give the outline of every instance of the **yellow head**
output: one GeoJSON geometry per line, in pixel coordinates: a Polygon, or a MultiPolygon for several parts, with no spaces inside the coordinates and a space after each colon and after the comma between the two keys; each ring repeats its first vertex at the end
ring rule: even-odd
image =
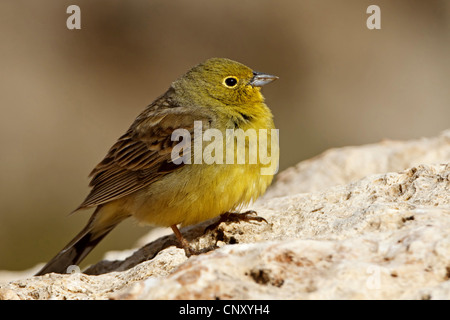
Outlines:
{"type": "Polygon", "coordinates": [[[257,103],[262,103],[264,99],[260,92],[260,87],[277,79],[278,77],[257,72],[242,64],[225,58],[212,58],[194,67],[171,85],[182,97],[200,106],[209,107],[240,107],[257,103]]]}

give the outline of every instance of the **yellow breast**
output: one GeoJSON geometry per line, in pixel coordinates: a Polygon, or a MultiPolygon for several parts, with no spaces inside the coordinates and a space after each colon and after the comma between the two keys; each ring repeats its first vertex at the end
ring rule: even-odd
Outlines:
{"type": "Polygon", "coordinates": [[[250,134],[246,137],[244,145],[237,143],[238,137],[227,135],[226,129],[220,130],[223,134],[223,163],[211,163],[210,156],[216,156],[217,149],[213,153],[209,143],[203,143],[203,163],[193,162],[188,164],[148,186],[122,199],[121,203],[122,209],[142,222],[148,224],[167,227],[174,224],[191,225],[217,216],[226,212],[236,210],[255,200],[267,190],[278,167],[278,136],[274,137],[273,124],[271,120],[268,126],[266,118],[264,123],[253,122],[240,128],[247,134],[250,129],[256,132],[257,149],[252,146],[250,134]],[[233,157],[229,157],[227,162],[227,142],[230,143],[230,139],[234,139],[233,157]],[[265,150],[259,151],[261,140],[266,140],[265,150]],[[239,158],[245,148],[245,164],[239,158]],[[252,154],[256,150],[257,154],[256,161],[252,160],[252,154]],[[263,154],[270,155],[270,162],[263,158],[263,154]]]}

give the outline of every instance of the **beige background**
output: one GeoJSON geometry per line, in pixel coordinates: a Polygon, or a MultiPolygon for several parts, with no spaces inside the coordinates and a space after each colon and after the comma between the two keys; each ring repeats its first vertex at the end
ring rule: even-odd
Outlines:
{"type": "MultiPolygon", "coordinates": [[[[2,149],[0,160],[0,269],[23,269],[47,260],[66,244],[87,220],[89,211],[67,216],[88,194],[88,173],[146,105],[167,89],[170,83],[192,66],[210,57],[227,57],[244,63],[255,69],[280,76],[280,80],[263,89],[267,103],[272,108],[280,133],[282,169],[333,147],[370,143],[385,139],[408,139],[435,135],[450,126],[450,1],[415,1],[312,0],[306,1],[199,1],[45,0],[0,1],[0,141],[2,149]],[[72,4],[80,5],[82,15],[82,30],[71,31],[66,28],[66,7],[72,4]],[[366,9],[371,3],[381,6],[382,29],[371,31],[366,28],[366,9]]],[[[97,261],[105,250],[129,248],[148,228],[138,228],[131,221],[112,232],[86,262],[97,261]]]]}

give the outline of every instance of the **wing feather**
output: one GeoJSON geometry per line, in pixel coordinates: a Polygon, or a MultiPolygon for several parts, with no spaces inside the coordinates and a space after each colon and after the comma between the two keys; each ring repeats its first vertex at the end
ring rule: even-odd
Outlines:
{"type": "Polygon", "coordinates": [[[80,206],[76,210],[97,206],[130,194],[147,186],[162,177],[182,167],[183,163],[176,165],[172,162],[171,151],[178,141],[171,141],[172,132],[176,129],[187,129],[193,137],[194,121],[202,121],[204,130],[214,125],[215,119],[214,114],[209,112],[207,108],[191,106],[187,107],[179,106],[170,99],[170,90],[162,96],[144,110],[138,117],[125,134],[121,136],[118,140],[110,149],[105,157],[93,170],[90,175],[92,179],[90,183],[92,190],[80,206]]]}

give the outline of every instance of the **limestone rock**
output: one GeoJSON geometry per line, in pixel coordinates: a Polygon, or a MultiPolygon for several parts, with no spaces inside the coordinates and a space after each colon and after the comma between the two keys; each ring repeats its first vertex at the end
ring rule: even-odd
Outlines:
{"type": "Polygon", "coordinates": [[[450,158],[450,130],[446,130],[437,137],[406,141],[398,141],[386,140],[379,143],[331,149],[311,159],[303,161],[293,167],[289,168],[278,175],[275,183],[262,198],[267,199],[277,196],[285,196],[298,193],[313,192],[319,191],[325,188],[341,184],[346,184],[360,179],[371,174],[401,171],[421,164],[440,163],[448,163],[450,158]]]}
{"type": "Polygon", "coordinates": [[[278,180],[273,189],[272,197],[266,197],[250,207],[269,222],[238,222],[222,223],[213,230],[204,233],[204,229],[215,220],[209,221],[181,230],[194,247],[204,250],[204,254],[186,258],[172,234],[157,237],[125,258],[119,257],[114,261],[104,260],[86,270],[86,274],[78,273],[62,275],[52,274],[0,283],[0,299],[400,299],[450,299],[450,139],[447,133],[437,138],[406,142],[399,142],[334,150],[289,170],[289,180],[278,180]],[[361,175],[374,171],[412,164],[411,168],[397,172],[372,174],[360,179],[338,171],[341,166],[330,166],[337,152],[344,172],[353,164],[355,171],[361,169],[361,175]],[[304,179],[315,192],[297,193],[296,184],[301,184],[307,173],[307,164],[319,178],[304,179]],[[331,172],[330,176],[342,178],[324,181],[324,187],[319,187],[320,166],[331,172]],[[358,168],[358,160],[367,162],[364,169],[358,168]],[[274,197],[283,189],[287,196],[274,197]],[[417,161],[430,164],[416,164],[414,156],[418,157],[417,161]],[[349,165],[344,164],[346,155],[349,165]]]}

